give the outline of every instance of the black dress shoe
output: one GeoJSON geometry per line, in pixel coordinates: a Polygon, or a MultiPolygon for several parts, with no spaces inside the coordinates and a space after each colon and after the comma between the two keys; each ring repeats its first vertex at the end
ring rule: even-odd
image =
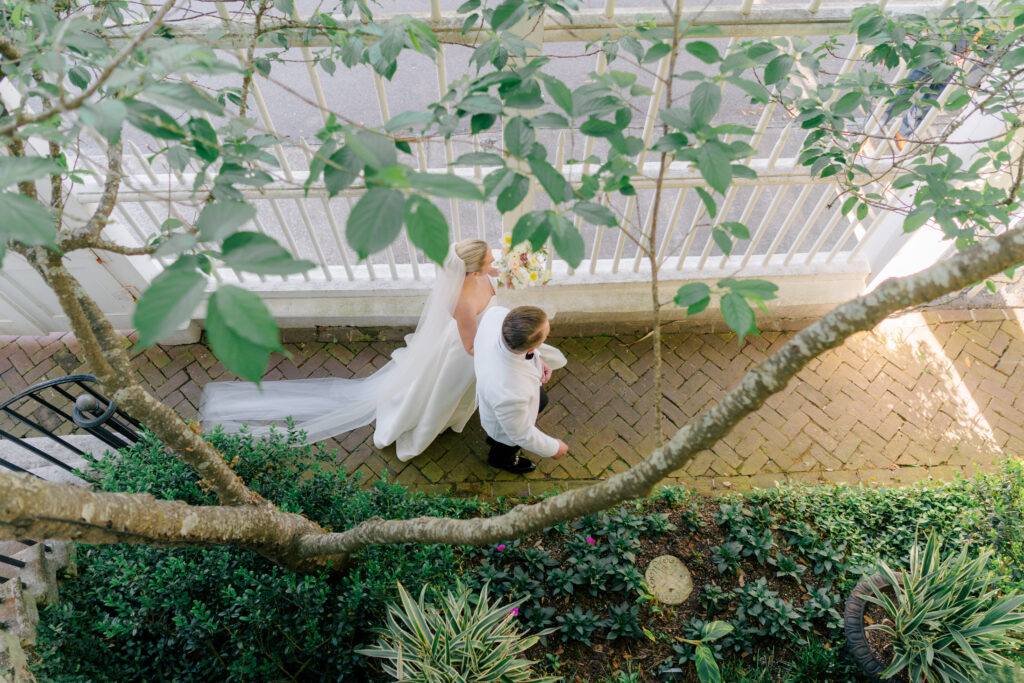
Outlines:
{"type": "Polygon", "coordinates": [[[505,470],[514,474],[524,474],[532,471],[536,469],[536,464],[530,460],[517,454],[511,462],[498,463],[489,458],[488,463],[490,466],[505,470]]]}

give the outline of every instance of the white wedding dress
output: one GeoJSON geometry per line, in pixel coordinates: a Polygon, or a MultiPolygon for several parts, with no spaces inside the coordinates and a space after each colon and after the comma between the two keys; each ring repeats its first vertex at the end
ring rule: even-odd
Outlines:
{"type": "MultiPolygon", "coordinates": [[[[205,385],[199,409],[200,422],[205,431],[221,424],[226,432],[237,432],[248,426],[249,431],[260,436],[269,432],[271,425],[283,425],[290,416],[311,444],[376,421],[374,443],[381,448],[395,442],[399,459],[405,461],[421,453],[446,428],[460,433],[476,408],[474,360],[464,349],[456,322],[452,316],[465,278],[465,264],[451,249],[436,279],[415,332],[406,337],[406,347],[394,351],[391,361],[369,377],[356,379],[326,378],[264,382],[260,385],[246,382],[218,382],[205,385]]],[[[493,294],[484,311],[496,301],[493,294]]]]}

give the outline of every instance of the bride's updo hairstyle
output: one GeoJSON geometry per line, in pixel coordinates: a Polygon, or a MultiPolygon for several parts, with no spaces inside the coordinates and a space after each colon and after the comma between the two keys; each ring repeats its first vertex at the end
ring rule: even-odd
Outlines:
{"type": "Polygon", "coordinates": [[[465,264],[465,270],[467,274],[478,272],[483,268],[486,256],[490,252],[490,248],[486,241],[476,239],[465,239],[458,242],[453,246],[456,254],[465,264]]]}

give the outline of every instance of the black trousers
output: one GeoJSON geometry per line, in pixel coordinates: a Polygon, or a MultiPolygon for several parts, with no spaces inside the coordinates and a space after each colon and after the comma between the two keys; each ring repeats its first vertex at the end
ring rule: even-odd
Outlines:
{"type": "MultiPolygon", "coordinates": [[[[487,435],[486,442],[490,448],[488,458],[488,462],[493,465],[509,465],[513,464],[520,449],[518,445],[509,445],[496,441],[487,435]]],[[[542,385],[540,388],[540,398],[538,414],[548,405],[549,399],[542,385]]]]}

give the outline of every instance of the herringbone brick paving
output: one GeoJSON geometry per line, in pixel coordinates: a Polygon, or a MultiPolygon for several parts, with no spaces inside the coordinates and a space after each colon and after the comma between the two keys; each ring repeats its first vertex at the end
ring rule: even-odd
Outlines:
{"type": "MultiPolygon", "coordinates": [[[[858,334],[808,365],[788,387],[747,418],[709,451],[701,452],[669,479],[703,491],[768,486],[777,481],[907,483],[931,477],[942,479],[991,468],[999,456],[1024,454],[1024,325],[1015,312],[978,310],[914,314],[887,321],[871,332],[858,334]]],[[[570,360],[566,369],[556,372],[548,388],[552,403],[538,421],[541,428],[568,441],[570,453],[565,459],[542,461],[537,471],[523,478],[486,466],[484,436],[475,416],[462,434],[443,433],[425,453],[405,464],[397,460],[392,449],[375,449],[370,426],[328,442],[349,472],[359,472],[370,482],[383,476],[420,490],[492,495],[538,493],[585,485],[634,465],[654,447],[653,356],[649,341],[631,337],[593,336],[552,338],[570,360]]],[[[666,430],[671,434],[733,387],[747,370],[782,346],[793,333],[766,332],[739,345],[733,335],[702,333],[665,335],[664,374],[666,430]]],[[[186,418],[193,419],[204,383],[234,379],[203,343],[152,348],[135,355],[132,363],[149,389],[186,418]]],[[[44,337],[0,337],[0,400],[40,380],[87,370],[79,346],[69,334],[44,337]]],[[[274,355],[266,379],[362,376],[385,364],[396,342],[286,343],[292,359],[274,355]]]]}

